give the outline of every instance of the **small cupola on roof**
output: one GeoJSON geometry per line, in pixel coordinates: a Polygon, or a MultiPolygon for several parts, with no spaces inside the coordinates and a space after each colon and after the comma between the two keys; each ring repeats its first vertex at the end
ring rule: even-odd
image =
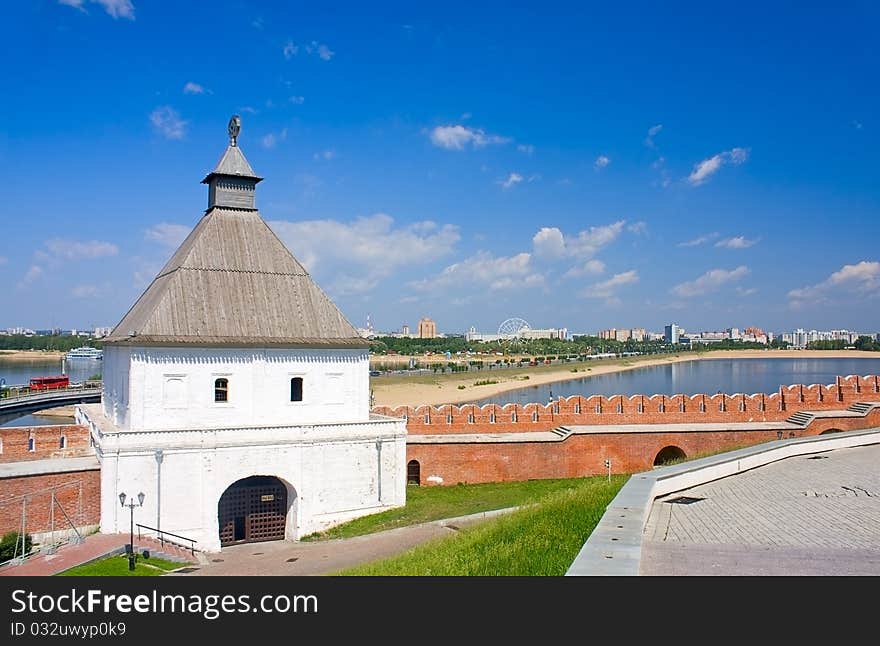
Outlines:
{"type": "Polygon", "coordinates": [[[214,170],[206,176],[202,182],[209,185],[208,210],[217,207],[222,207],[249,210],[256,210],[255,201],[255,185],[263,179],[255,174],[241,150],[237,145],[237,140],[241,127],[240,115],[235,115],[229,120],[228,131],[230,142],[214,170]]]}

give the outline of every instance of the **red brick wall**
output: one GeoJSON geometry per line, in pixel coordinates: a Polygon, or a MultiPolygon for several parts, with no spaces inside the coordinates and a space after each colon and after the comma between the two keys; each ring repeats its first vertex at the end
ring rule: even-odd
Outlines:
{"type": "Polygon", "coordinates": [[[58,425],[50,426],[15,427],[0,428],[0,463],[44,459],[82,456],[91,454],[88,428],[81,425],[58,425]],[[60,443],[62,435],[66,438],[66,449],[60,449],[60,443]],[[28,450],[30,437],[34,439],[34,452],[28,450]]]}
{"type": "MultiPolygon", "coordinates": [[[[668,445],[680,448],[688,458],[780,439],[778,431],[664,432],[658,428],[657,432],[635,433],[609,432],[570,436],[561,442],[487,443],[454,443],[453,438],[446,444],[407,444],[407,461],[416,460],[420,463],[421,484],[430,484],[426,479],[433,475],[441,477],[444,485],[534,479],[579,477],[605,474],[604,459],[612,459],[612,473],[632,473],[651,469],[659,452],[668,445]]],[[[816,419],[804,430],[785,431],[783,437],[813,436],[832,430],[855,430],[880,426],[880,410],[876,409],[865,417],[816,419]]]]}
{"type": "Polygon", "coordinates": [[[406,417],[408,434],[498,433],[544,431],[566,425],[665,424],[689,423],[782,421],[800,410],[838,410],[860,401],[880,401],[880,376],[848,376],[838,377],[832,385],[788,386],[773,394],[744,394],[623,396],[572,396],[550,404],[538,403],[476,406],[468,405],[373,407],[374,412],[394,417],[406,417]]]}
{"type": "Polygon", "coordinates": [[[61,506],[76,526],[98,525],[100,521],[100,470],[91,470],[7,478],[0,479],[0,534],[21,530],[22,500],[26,497],[26,532],[30,534],[49,531],[51,527],[52,493],[55,493],[55,530],[70,528],[57,505],[61,506]]]}

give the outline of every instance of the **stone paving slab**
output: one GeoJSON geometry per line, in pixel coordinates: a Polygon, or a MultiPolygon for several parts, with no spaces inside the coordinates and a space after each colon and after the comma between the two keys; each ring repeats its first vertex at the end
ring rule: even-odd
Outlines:
{"type": "Polygon", "coordinates": [[[880,574],[880,443],[786,458],[733,476],[706,483],[659,497],[654,501],[643,534],[640,575],[832,574],[839,575],[880,574]],[[682,497],[698,499],[688,504],[669,502],[682,497]]]}

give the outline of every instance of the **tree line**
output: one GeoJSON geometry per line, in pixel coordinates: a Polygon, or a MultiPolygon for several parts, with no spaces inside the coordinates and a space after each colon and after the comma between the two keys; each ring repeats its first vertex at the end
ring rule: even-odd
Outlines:
{"type": "Polygon", "coordinates": [[[85,337],[65,335],[31,335],[15,334],[13,335],[0,335],[0,350],[42,350],[61,351],[65,352],[83,346],[89,346],[101,349],[101,341],[90,337],[85,337]]]}

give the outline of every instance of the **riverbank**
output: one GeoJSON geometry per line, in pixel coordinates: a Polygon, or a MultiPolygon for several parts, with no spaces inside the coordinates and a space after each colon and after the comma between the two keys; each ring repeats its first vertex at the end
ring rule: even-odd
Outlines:
{"type": "Polygon", "coordinates": [[[51,350],[0,350],[0,360],[17,361],[40,361],[61,359],[65,356],[65,351],[51,350]]]}
{"type": "Polygon", "coordinates": [[[629,357],[568,363],[556,365],[501,369],[485,369],[478,372],[439,374],[412,376],[386,376],[370,379],[374,406],[430,405],[457,404],[483,399],[531,385],[540,385],[653,366],[692,361],[719,359],[780,358],[798,359],[809,358],[865,358],[880,359],[880,353],[850,350],[721,350],[702,352],[689,352],[659,357],[629,357]]]}

